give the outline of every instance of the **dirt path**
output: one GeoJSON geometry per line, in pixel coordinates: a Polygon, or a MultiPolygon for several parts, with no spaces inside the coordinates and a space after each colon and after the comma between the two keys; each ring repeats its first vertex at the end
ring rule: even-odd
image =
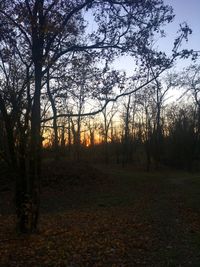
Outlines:
{"type": "Polygon", "coordinates": [[[193,232],[191,227],[188,223],[187,218],[184,218],[184,215],[182,211],[187,209],[187,202],[185,192],[189,186],[188,179],[184,179],[181,181],[176,178],[171,179],[171,177],[165,179],[165,182],[158,179],[154,185],[154,189],[149,191],[153,194],[148,203],[149,208],[148,221],[151,221],[152,227],[152,231],[154,232],[157,241],[155,245],[157,252],[157,260],[155,260],[155,266],[200,266],[200,248],[198,242],[193,241],[200,232],[193,232]]]}

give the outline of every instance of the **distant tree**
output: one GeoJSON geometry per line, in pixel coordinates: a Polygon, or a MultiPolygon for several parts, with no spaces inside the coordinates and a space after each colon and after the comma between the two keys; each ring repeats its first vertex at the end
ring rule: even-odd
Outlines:
{"type": "Polygon", "coordinates": [[[195,133],[196,139],[195,137],[196,142],[195,151],[198,158],[200,157],[200,66],[197,64],[193,64],[180,73],[178,77],[178,85],[183,92],[183,95],[188,94],[192,96],[194,105],[195,105],[195,133]]]}
{"type": "Polygon", "coordinates": [[[162,164],[162,157],[164,154],[164,139],[165,135],[164,128],[164,107],[167,96],[168,91],[176,86],[176,76],[171,74],[167,75],[161,79],[156,78],[154,82],[152,84],[154,92],[153,99],[155,107],[155,116],[152,137],[153,146],[152,147],[153,152],[156,163],[156,169],[161,162],[162,164]]]}
{"type": "Polygon", "coordinates": [[[90,55],[86,53],[81,55],[81,57],[76,56],[72,59],[71,64],[69,68],[66,72],[63,85],[64,85],[63,91],[67,93],[70,103],[72,112],[77,114],[76,118],[71,118],[72,132],[76,155],[76,160],[80,159],[81,135],[81,131],[82,123],[84,119],[82,115],[87,107],[88,101],[92,99],[93,93],[96,90],[94,85],[99,75],[99,71],[95,65],[95,61],[98,60],[92,53],[90,55]]]}
{"type": "Polygon", "coordinates": [[[140,143],[140,144],[144,143],[144,149],[146,160],[146,170],[149,171],[151,167],[153,158],[152,144],[153,126],[155,113],[153,97],[154,95],[154,91],[152,87],[153,86],[148,86],[139,92],[137,98],[139,109],[139,115],[138,130],[137,137],[140,143]]]}
{"type": "Polygon", "coordinates": [[[171,166],[178,168],[184,168],[190,171],[192,170],[192,165],[194,161],[195,157],[195,148],[196,144],[195,135],[195,125],[194,116],[195,112],[192,106],[184,106],[180,107],[176,106],[176,108],[171,107],[171,110],[168,111],[168,134],[167,143],[168,161],[171,166]],[[169,113],[171,118],[169,119],[169,113]]]}
{"type": "Polygon", "coordinates": [[[98,95],[99,103],[100,108],[101,106],[102,112],[101,110],[102,118],[102,122],[100,126],[100,132],[103,138],[104,150],[104,158],[106,163],[110,162],[109,161],[108,150],[108,143],[110,139],[111,141],[111,136],[109,136],[109,132],[111,135],[110,128],[112,124],[113,117],[114,117],[117,111],[116,104],[115,102],[112,102],[111,105],[103,107],[107,102],[109,98],[115,95],[114,88],[120,85],[120,84],[124,78],[124,75],[117,72],[118,71],[110,70],[109,70],[106,65],[105,69],[102,74],[99,78],[97,90],[99,91],[99,97],[98,95]]]}
{"type": "Polygon", "coordinates": [[[122,119],[122,127],[123,127],[122,131],[123,131],[122,140],[123,150],[122,148],[123,154],[123,165],[131,162],[132,158],[133,150],[133,145],[135,137],[134,135],[135,125],[135,116],[137,108],[138,103],[137,100],[137,96],[135,93],[134,95],[130,95],[125,98],[126,102],[124,101],[122,113],[121,117],[122,119]]]}

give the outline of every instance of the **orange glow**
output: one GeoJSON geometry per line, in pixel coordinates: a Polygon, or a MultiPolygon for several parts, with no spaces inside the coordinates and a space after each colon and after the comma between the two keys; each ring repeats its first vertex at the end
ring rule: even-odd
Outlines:
{"type": "MultiPolygon", "coordinates": [[[[42,136],[42,145],[44,148],[51,147],[53,142],[53,130],[51,129],[46,129],[48,130],[44,130],[42,136]]],[[[87,147],[90,147],[92,145],[91,142],[90,135],[88,131],[87,133],[85,133],[81,134],[81,144],[87,147]]],[[[94,133],[94,137],[93,144],[100,144],[102,141],[102,137],[98,134],[100,133],[94,133]]],[[[68,142],[68,135],[66,132],[65,136],[66,146],[68,142]]],[[[73,142],[73,136],[72,138],[72,144],[73,142]]]]}

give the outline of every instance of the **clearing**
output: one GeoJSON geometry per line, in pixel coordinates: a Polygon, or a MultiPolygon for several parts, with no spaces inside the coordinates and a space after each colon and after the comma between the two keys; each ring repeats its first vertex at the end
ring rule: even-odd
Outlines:
{"type": "Polygon", "coordinates": [[[200,175],[171,171],[147,173],[133,170],[131,167],[123,169],[117,166],[100,166],[80,165],[73,167],[65,166],[55,167],[55,174],[46,166],[45,171],[46,179],[43,184],[40,229],[40,233],[29,236],[16,234],[12,202],[13,195],[8,186],[4,186],[0,194],[0,267],[13,266],[13,267],[24,266],[43,267],[47,266],[74,267],[90,267],[105,266],[109,267],[144,266],[152,267],[161,266],[166,267],[185,266],[200,267],[200,175]],[[66,174],[65,169],[71,170],[66,174]]]}

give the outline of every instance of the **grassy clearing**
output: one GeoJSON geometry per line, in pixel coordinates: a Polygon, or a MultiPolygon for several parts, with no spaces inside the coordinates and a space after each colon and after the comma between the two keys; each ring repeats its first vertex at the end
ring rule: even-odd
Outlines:
{"type": "MultiPolygon", "coordinates": [[[[2,215],[0,226],[0,266],[56,266],[77,267],[114,266],[119,267],[148,266],[200,266],[200,175],[183,172],[154,172],[150,173],[135,171],[130,168],[122,169],[115,166],[96,166],[90,170],[81,167],[77,170],[83,170],[84,174],[76,174],[77,179],[75,183],[71,183],[71,178],[67,180],[68,175],[63,168],[62,183],[45,187],[42,196],[42,212],[40,233],[29,237],[15,235],[14,226],[13,216],[2,215]]],[[[70,177],[74,176],[71,171],[70,177]]]]}

